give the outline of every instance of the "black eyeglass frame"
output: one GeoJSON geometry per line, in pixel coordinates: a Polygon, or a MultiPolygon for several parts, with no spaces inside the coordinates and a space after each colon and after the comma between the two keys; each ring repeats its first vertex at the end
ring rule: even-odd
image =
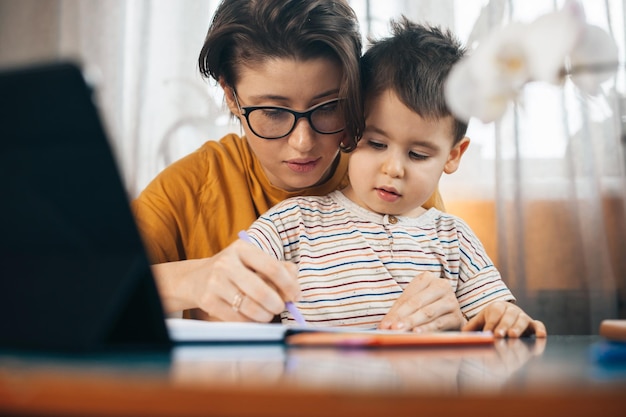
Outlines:
{"type": "Polygon", "coordinates": [[[233,89],[233,95],[236,102],[237,106],[244,116],[249,127],[254,134],[262,139],[273,140],[284,138],[293,132],[299,119],[303,117],[307,119],[310,127],[317,133],[327,135],[336,134],[345,130],[345,126],[338,130],[330,132],[323,132],[317,129],[312,121],[311,116],[315,111],[324,106],[336,102],[338,103],[344,99],[340,98],[336,98],[318,104],[302,112],[296,111],[287,107],[275,106],[241,106],[238,99],[237,93],[233,89]],[[286,134],[275,137],[269,137],[258,134],[250,123],[249,118],[250,113],[256,110],[278,110],[285,111],[291,114],[295,117],[292,126],[286,134]]]}

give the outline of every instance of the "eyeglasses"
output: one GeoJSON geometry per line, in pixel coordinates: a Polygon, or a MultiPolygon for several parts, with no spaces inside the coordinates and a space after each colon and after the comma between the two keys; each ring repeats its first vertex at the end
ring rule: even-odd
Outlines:
{"type": "Polygon", "coordinates": [[[314,106],[303,112],[299,112],[285,107],[269,106],[249,106],[241,107],[236,92],[233,90],[234,97],[238,107],[242,114],[246,119],[248,125],[254,134],[264,139],[278,139],[288,136],[294,129],[299,118],[306,118],[314,131],[321,134],[335,134],[341,132],[345,127],[345,121],[339,103],[342,99],[338,98],[327,101],[314,106]]]}

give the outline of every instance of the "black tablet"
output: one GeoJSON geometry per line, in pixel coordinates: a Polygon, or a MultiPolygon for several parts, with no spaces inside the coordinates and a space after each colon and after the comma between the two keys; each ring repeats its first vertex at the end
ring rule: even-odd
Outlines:
{"type": "Polygon", "coordinates": [[[165,325],[164,314],[143,246],[130,209],[129,200],[91,90],[78,65],[70,62],[57,62],[0,72],[0,348],[88,351],[113,348],[168,349],[170,342],[165,325]]]}

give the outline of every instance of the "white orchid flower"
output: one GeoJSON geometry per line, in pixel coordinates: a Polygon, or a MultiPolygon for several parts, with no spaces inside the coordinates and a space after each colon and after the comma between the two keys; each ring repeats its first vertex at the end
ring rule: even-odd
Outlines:
{"type": "Polygon", "coordinates": [[[508,82],[498,82],[496,78],[489,80],[476,72],[473,64],[478,61],[467,60],[461,62],[452,69],[448,77],[445,87],[446,100],[451,112],[460,119],[467,121],[472,117],[476,117],[486,123],[495,120],[503,115],[509,103],[514,100],[518,93],[508,82]]]}
{"type": "Polygon", "coordinates": [[[586,24],[584,11],[579,1],[571,0],[565,3],[563,9],[542,16],[528,24],[512,23],[494,32],[481,42],[477,48],[453,67],[446,83],[446,99],[452,113],[460,119],[467,121],[473,116],[486,123],[494,121],[502,116],[511,102],[517,100],[521,90],[528,82],[537,81],[559,84],[563,82],[566,75],[570,75],[574,83],[582,90],[592,94],[598,91],[599,85],[616,71],[618,57],[617,46],[608,34],[600,28],[586,24]],[[569,61],[570,66],[566,71],[566,64],[569,61]]]}
{"type": "Polygon", "coordinates": [[[523,35],[525,27],[521,24],[512,24],[499,31],[498,36],[491,36],[484,40],[472,54],[467,56],[454,66],[448,77],[445,93],[448,104],[452,112],[461,119],[468,121],[471,116],[476,117],[485,122],[490,122],[498,118],[505,112],[510,101],[516,98],[521,87],[528,81],[529,75],[524,45],[519,41],[523,35]]]}

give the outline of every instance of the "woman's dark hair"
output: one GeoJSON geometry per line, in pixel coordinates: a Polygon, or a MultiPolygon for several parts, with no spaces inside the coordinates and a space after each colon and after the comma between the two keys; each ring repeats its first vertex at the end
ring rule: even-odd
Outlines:
{"type": "MultiPolygon", "coordinates": [[[[403,103],[422,117],[428,119],[437,119],[452,115],[445,101],[444,84],[452,66],[464,56],[465,50],[459,41],[450,31],[431,26],[414,23],[403,16],[400,20],[391,22],[392,36],[373,42],[361,59],[361,76],[364,93],[368,99],[376,97],[388,89],[394,91],[403,103]]],[[[465,136],[467,125],[464,121],[454,118],[453,134],[455,144],[465,136]]]]}
{"type": "Polygon", "coordinates": [[[349,146],[343,145],[347,149],[353,148],[363,132],[364,120],[362,105],[359,66],[362,44],[357,18],[347,1],[341,0],[223,0],[217,8],[199,56],[199,69],[205,78],[211,77],[217,81],[221,79],[228,85],[234,87],[238,79],[238,70],[242,65],[258,63],[270,58],[291,58],[301,60],[323,57],[335,60],[340,63],[343,70],[343,77],[339,92],[346,121],[346,132],[355,142],[349,146]]]}

